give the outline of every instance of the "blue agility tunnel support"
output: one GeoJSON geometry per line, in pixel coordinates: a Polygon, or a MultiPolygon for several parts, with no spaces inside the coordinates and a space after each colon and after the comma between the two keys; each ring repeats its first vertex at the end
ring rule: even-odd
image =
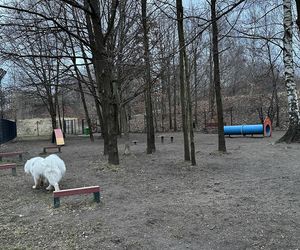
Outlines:
{"type": "Polygon", "coordinates": [[[264,121],[264,123],[263,124],[249,125],[240,125],[228,126],[224,126],[224,135],[251,135],[258,134],[262,135],[266,137],[270,137],[272,132],[271,120],[267,117],[264,121]]]}

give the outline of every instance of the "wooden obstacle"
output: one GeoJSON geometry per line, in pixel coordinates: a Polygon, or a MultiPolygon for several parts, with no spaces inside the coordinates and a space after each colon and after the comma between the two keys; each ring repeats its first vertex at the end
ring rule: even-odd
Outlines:
{"type": "Polygon", "coordinates": [[[16,164],[14,163],[7,163],[5,164],[0,164],[0,168],[1,170],[4,169],[12,169],[12,175],[15,176],[16,176],[16,164]]]}
{"type": "Polygon", "coordinates": [[[60,197],[67,196],[83,194],[87,194],[92,193],[94,194],[94,201],[98,203],[100,202],[100,187],[98,186],[91,186],[87,187],[84,187],[71,189],[67,189],[53,192],[54,202],[54,208],[58,208],[60,205],[60,197]]]}
{"type": "Polygon", "coordinates": [[[61,146],[65,144],[64,141],[63,133],[62,133],[61,129],[54,129],[54,130],[56,141],[57,146],[61,146]]]}
{"type": "Polygon", "coordinates": [[[63,134],[61,130],[62,129],[54,129],[55,138],[56,142],[56,145],[47,146],[43,147],[43,154],[46,154],[47,153],[47,149],[57,149],[57,153],[61,153],[61,147],[65,145],[63,134]]]}
{"type": "Polygon", "coordinates": [[[16,152],[10,152],[0,153],[0,160],[1,162],[4,157],[8,157],[19,156],[20,161],[22,161],[23,157],[22,156],[24,152],[20,151],[16,152]]]}
{"type": "Polygon", "coordinates": [[[43,153],[45,154],[48,152],[45,150],[50,149],[57,149],[58,151],[57,152],[61,153],[61,146],[60,145],[54,146],[56,145],[52,146],[47,146],[43,147],[43,153]]]}
{"type": "MultiPolygon", "coordinates": [[[[164,139],[166,136],[165,135],[161,135],[160,137],[161,139],[161,143],[164,143],[164,139]]],[[[170,140],[172,144],[174,141],[174,137],[172,136],[170,136],[170,140]]]]}

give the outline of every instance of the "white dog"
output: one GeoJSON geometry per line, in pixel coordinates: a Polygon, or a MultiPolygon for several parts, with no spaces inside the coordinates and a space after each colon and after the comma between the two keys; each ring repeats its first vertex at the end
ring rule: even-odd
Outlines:
{"type": "Polygon", "coordinates": [[[64,161],[60,159],[57,155],[53,154],[45,158],[45,159],[41,157],[35,157],[27,161],[24,167],[25,172],[31,174],[34,180],[34,185],[33,187],[34,189],[38,187],[44,179],[49,183],[49,186],[45,189],[50,190],[54,187],[55,191],[59,191],[59,182],[62,178],[64,175],[66,171],[66,169],[64,161]]]}

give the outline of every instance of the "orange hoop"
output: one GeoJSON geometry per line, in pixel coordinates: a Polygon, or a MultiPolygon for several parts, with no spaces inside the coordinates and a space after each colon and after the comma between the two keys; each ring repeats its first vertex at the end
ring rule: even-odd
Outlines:
{"type": "Polygon", "coordinates": [[[268,117],[266,117],[264,121],[263,128],[264,126],[264,136],[267,137],[271,137],[272,133],[272,123],[270,118],[268,117]]]}

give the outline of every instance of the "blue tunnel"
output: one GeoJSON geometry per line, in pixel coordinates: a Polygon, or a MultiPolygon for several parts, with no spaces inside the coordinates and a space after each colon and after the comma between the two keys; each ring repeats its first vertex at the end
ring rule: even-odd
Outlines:
{"type": "Polygon", "coordinates": [[[263,124],[258,124],[256,125],[240,125],[228,126],[224,126],[224,135],[241,135],[264,134],[264,128],[263,124]]]}
{"type": "Polygon", "coordinates": [[[272,131],[272,123],[270,118],[268,117],[266,117],[263,123],[264,124],[246,125],[238,125],[228,126],[224,126],[224,135],[250,135],[259,134],[264,136],[265,137],[271,137],[272,131]]]}

